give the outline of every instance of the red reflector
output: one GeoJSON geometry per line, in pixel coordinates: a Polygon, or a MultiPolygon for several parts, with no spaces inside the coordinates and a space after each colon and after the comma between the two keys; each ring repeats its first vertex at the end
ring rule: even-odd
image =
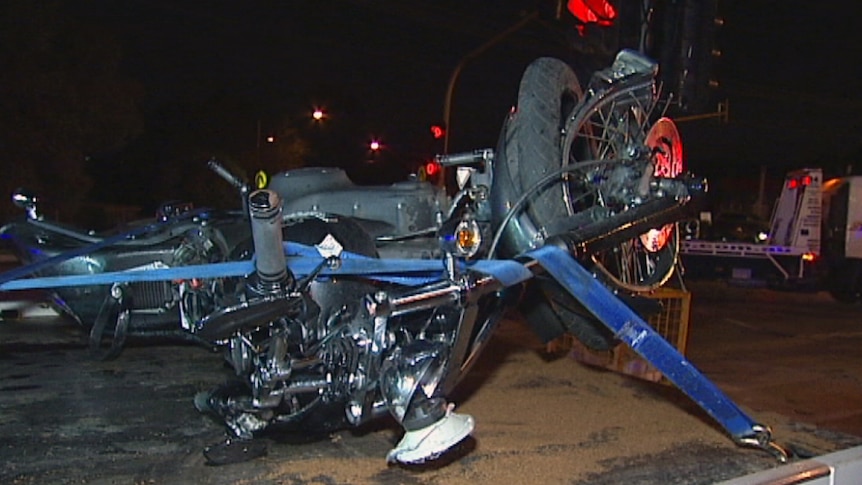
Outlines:
{"type": "Polygon", "coordinates": [[[601,26],[612,26],[613,20],[617,17],[617,13],[613,6],[606,0],[569,0],[567,4],[567,9],[579,20],[584,23],[595,23],[601,26]]]}
{"type": "Polygon", "coordinates": [[[428,176],[432,176],[436,175],[439,171],[440,167],[438,163],[434,162],[428,162],[425,166],[425,171],[427,175],[428,176]]]}
{"type": "Polygon", "coordinates": [[[801,182],[802,186],[809,186],[812,182],[812,178],[810,175],[806,175],[802,177],[801,182]]]}

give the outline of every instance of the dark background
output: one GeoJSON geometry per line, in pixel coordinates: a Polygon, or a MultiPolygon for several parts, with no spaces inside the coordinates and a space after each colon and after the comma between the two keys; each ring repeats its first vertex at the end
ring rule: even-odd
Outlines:
{"type": "MultiPolygon", "coordinates": [[[[188,199],[208,205],[234,205],[232,189],[204,168],[206,160],[213,156],[250,179],[259,168],[271,172],[303,165],[341,166],[359,183],[388,183],[405,177],[443,147],[430,136],[429,125],[442,121],[446,84],[461,59],[534,11],[538,17],[464,65],[453,97],[449,152],[494,147],[504,116],[514,102],[521,72],[532,59],[549,54],[573,63],[585,84],[587,73],[609,61],[618,42],[614,28],[589,27],[581,37],[570,14],[558,15],[555,0],[457,1],[336,0],[171,2],[166,0],[95,0],[39,2],[8,0],[0,9],[0,166],[4,193],[24,184],[40,193],[47,214],[95,225],[94,220],[126,218],[150,211],[163,199],[188,199]],[[310,121],[312,108],[323,107],[328,116],[321,124],[310,121]],[[382,141],[383,149],[373,154],[367,149],[370,139],[382,141]]],[[[715,34],[715,45],[723,54],[709,72],[720,84],[697,111],[677,112],[689,169],[711,178],[714,199],[753,202],[764,169],[771,198],[785,170],[818,165],[831,175],[845,174],[860,157],[860,33],[847,0],[824,5],[777,1],[718,0],[718,14],[726,22],[715,34]],[[729,106],[728,117],[713,116],[720,102],[729,106]]],[[[611,1],[623,13],[639,6],[639,0],[611,1]]],[[[0,213],[5,220],[15,213],[10,204],[3,204],[0,213]]]]}

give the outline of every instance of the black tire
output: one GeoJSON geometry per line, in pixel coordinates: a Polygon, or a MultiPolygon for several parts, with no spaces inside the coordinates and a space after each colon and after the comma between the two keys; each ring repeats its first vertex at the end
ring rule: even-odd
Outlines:
{"type": "MultiPolygon", "coordinates": [[[[561,166],[563,137],[562,133],[566,118],[583,96],[577,77],[569,66],[561,60],[553,58],[539,58],[531,63],[524,72],[519,87],[517,109],[508,126],[506,136],[505,159],[513,181],[524,191],[561,166]]],[[[527,207],[527,212],[538,228],[567,214],[560,191],[544,190],[539,192],[527,207]]]]}
{"type": "Polygon", "coordinates": [[[859,302],[862,298],[862,264],[858,261],[843,261],[840,266],[835,266],[830,270],[826,286],[827,290],[834,299],[839,302],[851,304],[859,302]]]}
{"type": "MultiPolygon", "coordinates": [[[[523,74],[519,88],[517,108],[510,120],[503,135],[506,167],[513,183],[523,193],[548,174],[560,168],[562,157],[563,129],[567,116],[583,97],[577,77],[567,64],[555,58],[539,58],[529,65],[523,74]]],[[[606,350],[615,346],[615,339],[602,323],[593,317],[573,298],[552,279],[532,281],[521,302],[520,310],[535,333],[546,343],[567,331],[589,348],[596,350],[606,350]]],[[[526,213],[535,226],[540,227],[567,214],[567,210],[559,191],[542,190],[527,204],[526,213]]]]}
{"type": "Polygon", "coordinates": [[[611,350],[618,342],[612,332],[593,316],[558,284],[554,280],[538,279],[533,281],[526,291],[520,309],[532,330],[545,344],[568,332],[589,349],[600,351],[611,350]]]}

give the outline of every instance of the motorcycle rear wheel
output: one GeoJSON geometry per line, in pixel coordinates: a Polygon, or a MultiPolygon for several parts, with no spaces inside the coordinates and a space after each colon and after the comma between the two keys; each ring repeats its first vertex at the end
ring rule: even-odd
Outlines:
{"type": "MultiPolygon", "coordinates": [[[[653,98],[641,96],[644,85],[636,85],[614,89],[573,113],[565,124],[560,160],[561,166],[576,165],[597,160],[623,160],[633,151],[647,147],[656,152],[656,175],[672,177],[682,173],[682,155],[678,132],[670,119],[662,118],[652,126],[649,121],[653,98]]],[[[679,247],[679,233],[677,224],[669,224],[590,256],[595,268],[616,287],[635,293],[647,292],[665,284],[672,275],[676,266],[679,247]],[[649,248],[646,241],[653,241],[649,248]]],[[[561,186],[562,192],[562,204],[570,216],[594,205],[604,205],[604,195],[589,183],[589,175],[580,176],[574,171],[561,186]]]]}
{"type": "MultiPolygon", "coordinates": [[[[647,145],[649,128],[647,121],[651,106],[645,105],[637,95],[644,86],[639,84],[631,88],[611,89],[603,95],[582,103],[583,95],[575,74],[568,65],[558,59],[542,58],[529,65],[520,84],[517,109],[507,126],[505,153],[511,179],[524,191],[560,168],[598,160],[620,160],[632,149],[647,145]]],[[[675,224],[661,229],[667,236],[660,247],[647,250],[640,236],[592,256],[588,262],[610,285],[631,293],[646,292],[664,284],[674,272],[678,253],[678,231],[675,224]]],[[[532,327],[546,342],[566,330],[582,343],[593,350],[608,350],[617,343],[611,332],[582,308],[580,304],[554,281],[543,280],[535,283],[533,291],[528,291],[522,303],[522,311],[532,327]]],[[[537,194],[525,210],[538,229],[560,217],[571,216],[592,206],[604,204],[601,195],[590,183],[585,171],[570,172],[562,181],[537,194]]],[[[678,147],[678,134],[671,143],[678,147]]]]}
{"type": "MultiPolygon", "coordinates": [[[[599,161],[616,161],[626,159],[634,151],[648,148],[659,153],[655,158],[657,176],[672,177],[682,172],[682,156],[678,133],[671,120],[663,118],[654,124],[650,124],[649,115],[653,107],[652,85],[650,80],[613,86],[585,102],[576,76],[567,64],[555,58],[540,58],[528,66],[523,75],[519,89],[517,109],[506,127],[504,147],[506,167],[514,184],[523,192],[552,173],[566,167],[583,165],[585,169],[571,172],[562,177],[561,182],[548,186],[532,197],[525,211],[536,228],[542,228],[553,221],[576,214],[592,207],[604,205],[605,198],[591,179],[596,173],[587,171],[599,161]]],[[[591,256],[590,265],[615,287],[634,293],[650,291],[666,283],[673,273],[678,259],[679,239],[676,223],[659,229],[664,233],[655,247],[647,247],[646,242],[655,240],[655,234],[635,238],[591,256]]]]}

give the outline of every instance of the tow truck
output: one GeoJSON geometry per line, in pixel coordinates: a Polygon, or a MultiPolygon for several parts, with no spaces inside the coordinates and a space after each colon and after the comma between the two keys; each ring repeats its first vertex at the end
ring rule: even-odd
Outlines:
{"type": "MultiPolygon", "coordinates": [[[[686,277],[694,278],[726,278],[739,283],[763,283],[771,286],[792,287],[818,285],[818,268],[817,261],[820,255],[820,245],[822,197],[822,169],[797,169],[787,174],[781,193],[773,209],[768,237],[764,243],[691,239],[684,239],[680,249],[681,258],[686,277]]],[[[702,215],[700,220],[694,223],[708,222],[706,215],[702,215]]]]}
{"type": "Polygon", "coordinates": [[[808,290],[827,290],[837,301],[856,302],[862,300],[862,176],[845,176],[824,181],[822,168],[805,168],[789,172],[785,177],[781,193],[774,207],[770,221],[770,230],[765,243],[701,240],[696,237],[683,239],[680,250],[681,262],[687,278],[722,278],[738,284],[764,284],[773,288],[808,290]]]}

